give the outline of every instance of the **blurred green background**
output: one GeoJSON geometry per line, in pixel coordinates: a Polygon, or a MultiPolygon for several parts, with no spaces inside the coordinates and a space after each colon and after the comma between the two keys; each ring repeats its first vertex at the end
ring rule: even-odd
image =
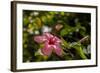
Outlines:
{"type": "Polygon", "coordinates": [[[23,10],[23,62],[32,62],[49,61],[53,61],[70,60],[80,60],[91,59],[91,44],[90,40],[91,34],[91,14],[89,13],[85,13],[65,12],[49,11],[39,11],[27,10],[23,10]],[[64,44],[63,46],[62,44],[62,48],[64,52],[64,53],[62,58],[57,56],[58,55],[52,54],[52,55],[48,57],[46,56],[40,55],[38,51],[41,45],[38,44],[34,41],[33,37],[37,35],[41,35],[44,32],[49,32],[54,34],[61,38],[64,44]]]}

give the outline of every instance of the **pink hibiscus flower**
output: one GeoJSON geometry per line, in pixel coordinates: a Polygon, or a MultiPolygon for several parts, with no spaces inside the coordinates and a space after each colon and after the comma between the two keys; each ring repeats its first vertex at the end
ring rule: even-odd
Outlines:
{"type": "Polygon", "coordinates": [[[59,56],[63,55],[62,54],[62,50],[60,45],[61,41],[59,38],[49,33],[45,33],[41,36],[35,36],[34,39],[37,43],[43,43],[44,45],[44,46],[41,50],[41,52],[44,54],[42,55],[50,56],[52,52],[59,56]]]}

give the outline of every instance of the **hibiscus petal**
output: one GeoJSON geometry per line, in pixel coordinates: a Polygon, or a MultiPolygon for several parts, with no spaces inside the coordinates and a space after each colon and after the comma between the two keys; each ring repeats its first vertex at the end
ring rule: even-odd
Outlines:
{"type": "Polygon", "coordinates": [[[35,36],[34,38],[34,42],[35,41],[38,43],[42,43],[47,40],[45,36],[35,36]]]}
{"type": "Polygon", "coordinates": [[[52,51],[52,46],[50,45],[46,42],[44,48],[41,49],[41,51],[44,55],[49,56],[51,55],[52,51]]]}
{"type": "Polygon", "coordinates": [[[60,43],[62,41],[57,37],[55,35],[54,39],[55,37],[55,42],[58,43],[60,43]]]}
{"type": "Polygon", "coordinates": [[[59,56],[63,55],[62,54],[62,50],[60,46],[58,45],[53,45],[54,52],[59,56]]]}
{"type": "Polygon", "coordinates": [[[48,33],[44,33],[44,35],[48,40],[54,37],[52,34],[48,33]]]}

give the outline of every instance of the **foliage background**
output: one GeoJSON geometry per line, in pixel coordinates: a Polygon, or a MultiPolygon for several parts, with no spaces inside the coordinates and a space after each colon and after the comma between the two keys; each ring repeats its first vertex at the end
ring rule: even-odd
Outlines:
{"type": "Polygon", "coordinates": [[[23,10],[23,62],[34,62],[47,61],[51,61],[68,60],[72,60],[91,59],[91,44],[90,40],[91,34],[91,14],[87,13],[77,13],[65,12],[49,11],[37,11],[27,10],[23,10]],[[38,53],[38,49],[40,48],[40,45],[36,43],[33,39],[34,36],[37,35],[41,35],[43,33],[44,29],[49,29],[52,31],[48,31],[62,38],[64,45],[62,46],[65,54],[64,53],[63,58],[58,57],[57,55],[53,54],[49,57],[43,56],[38,53]],[[58,27],[58,28],[55,27],[59,26],[58,27]],[[63,26],[62,27],[62,28],[59,27],[63,26]]]}

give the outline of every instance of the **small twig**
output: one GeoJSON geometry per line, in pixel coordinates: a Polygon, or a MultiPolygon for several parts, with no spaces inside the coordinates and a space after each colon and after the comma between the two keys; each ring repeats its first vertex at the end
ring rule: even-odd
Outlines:
{"type": "Polygon", "coordinates": [[[77,42],[81,43],[88,39],[90,37],[88,35],[86,36],[77,42]]]}

